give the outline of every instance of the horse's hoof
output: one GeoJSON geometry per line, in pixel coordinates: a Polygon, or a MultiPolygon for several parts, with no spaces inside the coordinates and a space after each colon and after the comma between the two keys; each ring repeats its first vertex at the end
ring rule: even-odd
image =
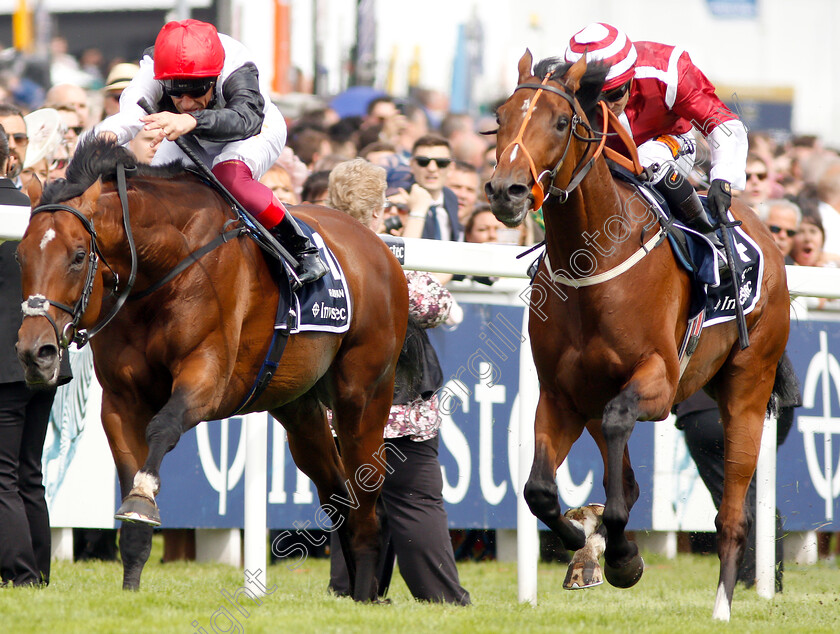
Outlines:
{"type": "Polygon", "coordinates": [[[606,562],[604,568],[604,577],[612,586],[620,588],[629,588],[635,585],[640,579],[644,571],[644,562],[641,555],[637,554],[628,563],[620,567],[612,567],[606,562]]]}
{"type": "Polygon", "coordinates": [[[572,561],[569,566],[567,572],[563,585],[564,589],[570,590],[591,588],[603,584],[603,576],[601,568],[597,561],[588,560],[580,562],[572,561]]]}
{"type": "Polygon", "coordinates": [[[155,502],[147,497],[134,494],[129,494],[125,499],[115,515],[115,519],[129,522],[149,525],[154,526],[161,526],[161,521],[160,514],[155,502]]]}

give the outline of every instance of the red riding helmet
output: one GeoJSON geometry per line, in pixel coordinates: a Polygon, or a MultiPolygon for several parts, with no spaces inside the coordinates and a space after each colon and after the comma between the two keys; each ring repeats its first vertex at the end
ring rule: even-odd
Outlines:
{"type": "Polygon", "coordinates": [[[225,52],[216,29],[212,24],[192,19],[166,23],[156,38],[154,50],[154,62],[155,80],[165,80],[179,78],[205,78],[218,76],[222,70],[225,58],[225,52]]]}

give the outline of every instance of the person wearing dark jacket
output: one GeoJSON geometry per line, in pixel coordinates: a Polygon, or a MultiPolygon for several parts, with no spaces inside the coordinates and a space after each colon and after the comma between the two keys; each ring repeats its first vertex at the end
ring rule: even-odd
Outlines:
{"type": "Polygon", "coordinates": [[[302,283],[318,280],[327,271],[314,246],[272,191],[258,180],[276,161],[286,141],[286,125],[283,117],[271,100],[267,88],[260,81],[258,69],[246,47],[231,37],[221,34],[209,23],[189,19],[164,25],[157,37],[153,48],[147,49],[140,63],[140,69],[120,95],[120,111],[96,125],[95,134],[112,137],[122,144],[129,142],[143,129],[159,135],[152,145],[157,148],[152,165],[189,160],[174,141],[188,133],[198,140],[203,162],[211,163],[213,173],[224,186],[266,229],[271,230],[298,261],[297,275],[302,283]],[[138,103],[142,98],[155,107],[155,114],[147,114],[138,103]]]}
{"type": "MultiPolygon", "coordinates": [[[[52,405],[57,389],[32,390],[25,384],[23,370],[17,358],[15,345],[22,320],[22,296],[20,267],[14,259],[18,241],[0,239],[0,355],[0,585],[22,586],[49,584],[51,545],[49,517],[42,478],[42,453],[52,405]]],[[[9,154],[9,146],[5,131],[0,126],[0,206],[6,212],[20,217],[24,224],[30,213],[30,200],[6,177],[9,154]]],[[[64,355],[60,368],[59,385],[71,380],[68,358],[64,355]]]]}

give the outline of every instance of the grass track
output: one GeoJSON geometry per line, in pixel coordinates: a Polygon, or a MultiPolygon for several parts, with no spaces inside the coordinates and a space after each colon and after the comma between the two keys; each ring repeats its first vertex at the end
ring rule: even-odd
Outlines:
{"type": "MultiPolygon", "coordinates": [[[[635,588],[620,591],[605,584],[592,590],[568,592],[561,589],[565,566],[540,565],[538,607],[518,605],[515,563],[472,563],[459,565],[463,585],[472,593],[473,607],[465,608],[415,603],[397,574],[389,595],[393,602],[390,606],[358,605],[349,600],[327,595],[328,561],[311,559],[295,572],[277,564],[269,569],[269,584],[277,587],[258,607],[247,600],[241,602],[250,612],[248,618],[236,612],[241,630],[218,613],[215,631],[276,632],[482,632],[550,632],[567,631],[647,633],[748,632],[840,632],[840,567],[824,564],[811,567],[787,566],[784,592],[771,601],[760,599],[754,591],[737,587],[730,625],[713,622],[711,614],[718,571],[717,558],[681,554],[674,561],[648,554],[646,574],[635,588]]],[[[233,610],[220,593],[223,588],[233,594],[243,583],[242,572],[224,565],[185,563],[158,564],[163,546],[157,536],[139,593],[122,592],[120,564],[97,562],[77,563],[53,562],[52,583],[46,590],[24,589],[0,591],[0,626],[3,632],[53,634],[103,632],[202,632],[213,633],[212,618],[222,604],[233,610]]]]}

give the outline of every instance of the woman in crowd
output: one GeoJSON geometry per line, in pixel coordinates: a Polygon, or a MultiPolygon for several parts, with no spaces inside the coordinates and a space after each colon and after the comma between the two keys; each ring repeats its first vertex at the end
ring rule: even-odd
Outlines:
{"type": "MultiPolygon", "coordinates": [[[[381,493],[383,539],[385,546],[382,551],[383,569],[380,578],[389,578],[394,552],[402,576],[413,596],[419,600],[470,605],[470,595],[460,584],[448,530],[448,522],[442,496],[442,477],[438,454],[438,432],[441,422],[435,391],[442,386],[442,371],[430,342],[424,337],[425,359],[420,388],[421,398],[410,402],[397,395],[385,431],[385,442],[389,463],[381,493]]],[[[338,165],[330,173],[328,205],[349,214],[374,231],[383,232],[387,171],[362,159],[355,159],[338,165]]],[[[407,270],[410,315],[425,329],[441,325],[448,317],[453,301],[449,292],[428,273],[407,270]]],[[[330,588],[338,595],[349,594],[349,580],[338,540],[335,536],[332,540],[330,588]]],[[[421,226],[424,218],[416,218],[421,226]]]]}

